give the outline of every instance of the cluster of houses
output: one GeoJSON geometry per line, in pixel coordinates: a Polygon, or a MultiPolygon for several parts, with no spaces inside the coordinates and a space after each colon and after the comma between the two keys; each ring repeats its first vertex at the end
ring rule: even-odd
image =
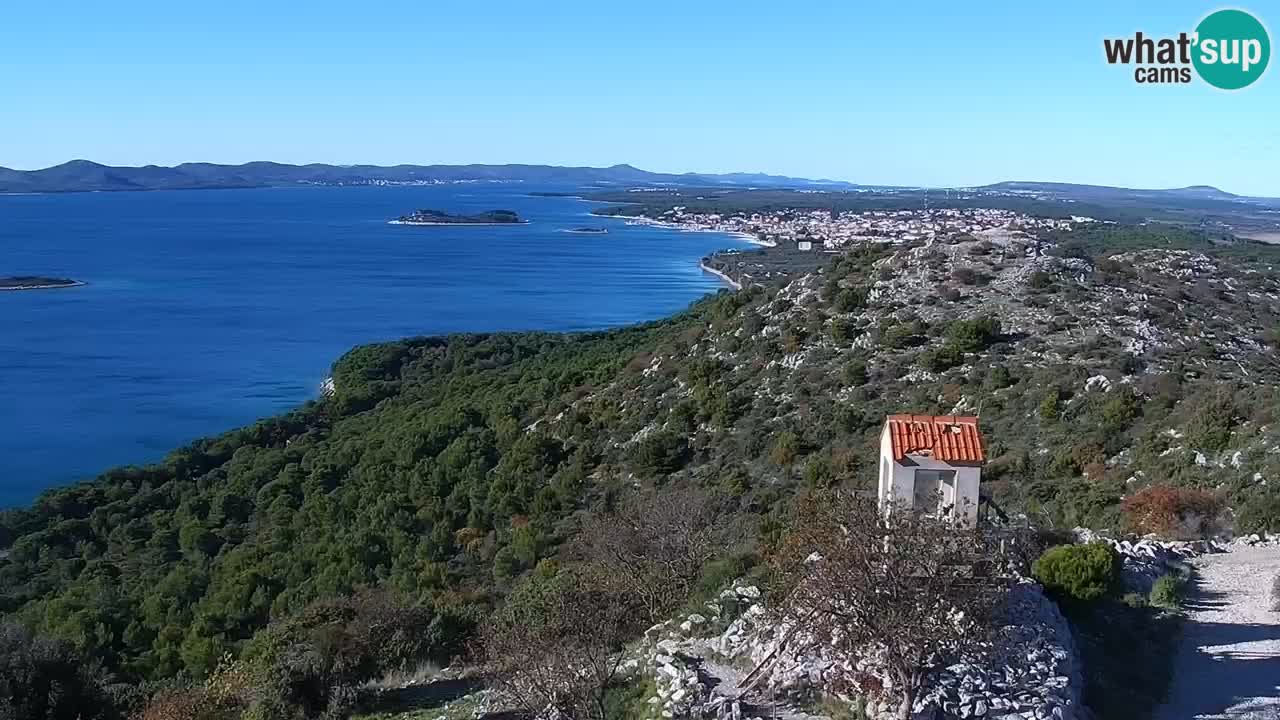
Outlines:
{"type": "Polygon", "coordinates": [[[1058,219],[1036,217],[1006,210],[986,208],[944,208],[888,211],[842,212],[823,210],[784,209],[770,212],[729,214],[688,212],[684,206],[677,206],[662,213],[657,220],[684,228],[747,234],[774,242],[791,242],[801,251],[819,249],[835,251],[853,242],[901,243],[977,234],[995,230],[1021,231],[1033,234],[1039,230],[1069,228],[1072,223],[1091,220],[1087,218],[1058,219]]]}

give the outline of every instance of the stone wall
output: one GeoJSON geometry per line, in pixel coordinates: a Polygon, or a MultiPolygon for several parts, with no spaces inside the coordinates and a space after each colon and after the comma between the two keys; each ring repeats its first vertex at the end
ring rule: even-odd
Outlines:
{"type": "MultiPolygon", "coordinates": [[[[649,701],[654,718],[710,718],[736,720],[752,717],[798,720],[817,717],[804,709],[824,695],[863,701],[871,718],[894,718],[894,702],[875,696],[877,686],[891,695],[891,685],[871,652],[852,668],[816,653],[799,654],[779,645],[791,628],[773,625],[755,586],[737,585],[706,605],[706,611],[685,616],[651,627],[628,663],[629,671],[653,676],[657,692],[649,701]],[[852,698],[846,695],[849,677],[866,678],[867,698],[852,698]],[[768,660],[756,678],[751,672],[768,660]]],[[[914,706],[917,718],[1003,718],[1007,720],[1070,720],[1087,717],[1081,710],[1082,670],[1068,624],[1037,583],[1027,580],[1013,587],[1002,612],[1003,623],[996,635],[990,655],[939,670],[914,706]]]]}

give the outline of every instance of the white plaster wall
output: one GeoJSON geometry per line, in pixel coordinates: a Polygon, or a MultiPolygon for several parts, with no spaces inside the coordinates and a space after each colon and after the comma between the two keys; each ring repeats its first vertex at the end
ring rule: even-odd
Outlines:
{"type": "Polygon", "coordinates": [[[914,496],[914,474],[916,469],[956,470],[955,487],[943,485],[943,502],[956,508],[963,522],[971,526],[976,525],[977,519],[980,481],[980,467],[953,466],[924,455],[907,455],[915,466],[905,466],[893,461],[891,439],[887,423],[882,429],[878,473],[878,497],[882,503],[902,503],[908,507],[912,505],[914,496]]]}
{"type": "Polygon", "coordinates": [[[970,527],[976,527],[978,516],[980,476],[981,469],[977,467],[958,467],[956,478],[956,492],[958,496],[954,501],[955,506],[959,520],[970,527]]]}
{"type": "Polygon", "coordinates": [[[893,461],[890,433],[887,422],[882,428],[880,447],[880,456],[878,466],[878,498],[881,503],[886,503],[889,499],[889,490],[893,476],[893,468],[897,465],[893,461]]]}

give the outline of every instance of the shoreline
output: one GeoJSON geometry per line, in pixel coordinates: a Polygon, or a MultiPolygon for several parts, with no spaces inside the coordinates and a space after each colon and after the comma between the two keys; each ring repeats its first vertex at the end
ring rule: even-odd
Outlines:
{"type": "Polygon", "coordinates": [[[717,276],[734,290],[742,290],[742,285],[723,272],[708,265],[700,259],[699,264],[700,269],[707,273],[717,276]]]}
{"type": "Polygon", "coordinates": [[[69,283],[10,286],[6,286],[0,287],[0,291],[15,291],[38,290],[64,289],[69,288],[86,286],[88,284],[82,281],[73,281],[69,283]]]}
{"type": "Polygon", "coordinates": [[[423,226],[448,226],[452,227],[461,226],[502,226],[525,225],[531,224],[531,221],[523,220],[516,222],[418,222],[406,221],[398,219],[387,221],[387,224],[396,225],[423,226]]]}
{"type": "Polygon", "coordinates": [[[685,225],[673,222],[657,220],[643,216],[626,216],[616,215],[603,217],[611,217],[625,220],[627,224],[655,226],[685,232],[708,232],[724,234],[744,240],[752,244],[764,247],[777,247],[777,242],[763,239],[746,231],[727,230],[685,225]]]}

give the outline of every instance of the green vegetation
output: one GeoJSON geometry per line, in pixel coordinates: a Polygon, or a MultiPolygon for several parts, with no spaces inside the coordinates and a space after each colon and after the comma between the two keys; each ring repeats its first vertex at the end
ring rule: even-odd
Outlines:
{"type": "Polygon", "coordinates": [[[1120,561],[1114,550],[1106,543],[1091,543],[1084,545],[1067,545],[1051,548],[1035,561],[1032,568],[1033,576],[1055,597],[1063,601],[1087,602],[1099,599],[1113,590],[1119,581],[1120,561]]]}
{"type": "Polygon", "coordinates": [[[1033,574],[1058,602],[1072,626],[1082,658],[1085,675],[1085,702],[1100,720],[1121,720],[1148,718],[1164,699],[1171,679],[1181,620],[1176,612],[1191,570],[1175,570],[1157,580],[1148,598],[1136,593],[1120,594],[1120,559],[1108,544],[1098,542],[1085,545],[1066,545],[1049,548],[1033,565],[1033,574]]]}
{"type": "Polygon", "coordinates": [[[28,630],[11,623],[0,623],[0,718],[55,720],[115,720],[119,716],[100,685],[99,668],[87,661],[67,642],[34,637],[28,630]]]}
{"type": "Polygon", "coordinates": [[[1150,604],[1168,609],[1177,609],[1181,605],[1186,579],[1180,575],[1176,574],[1166,574],[1157,579],[1152,588],[1149,598],[1150,604]]]}
{"type": "MultiPolygon", "coordinates": [[[[326,688],[347,687],[413,658],[443,661],[467,648],[477,618],[492,616],[528,577],[552,577],[591,520],[623,507],[635,484],[661,492],[697,488],[724,502],[719,511],[751,530],[740,546],[684,575],[682,590],[696,594],[777,549],[798,489],[874,487],[879,424],[887,413],[944,413],[980,406],[988,460],[983,477],[985,516],[1025,514],[1038,525],[1122,528],[1130,521],[1202,528],[1201,491],[1233,510],[1237,532],[1280,531],[1280,488],[1254,479],[1280,477],[1280,457],[1265,450],[1280,441],[1280,392],[1270,379],[1269,356],[1220,358],[1201,344],[1130,354],[1115,337],[1091,331],[1099,321],[1085,305],[1092,287],[1060,275],[1050,293],[1031,289],[1028,302],[1059,299],[1070,305],[1012,319],[1009,308],[984,304],[980,285],[954,303],[868,294],[868,287],[898,271],[883,248],[848,254],[805,280],[717,295],[668,320],[616,331],[575,335],[532,333],[419,338],[356,348],[334,364],[334,393],[287,414],[182,447],[154,466],[111,469],[92,482],[47,492],[30,507],[0,512],[0,615],[65,648],[103,684],[171,683],[208,694],[229,654],[256,683],[259,669],[295,673],[292,655],[268,649],[286,646],[312,658],[326,688]],[[425,644],[367,664],[358,620],[334,620],[318,635],[308,619],[346,606],[372,588],[384,592],[396,615],[426,626],[425,644]],[[1123,500],[1156,485],[1178,489],[1174,502],[1126,511],[1123,500]],[[936,375],[926,382],[910,375],[922,366],[936,375]],[[1099,374],[1111,389],[1085,389],[1099,374]]],[[[1038,570],[1071,606],[1078,627],[1099,632],[1085,647],[1139,664],[1133,647],[1113,647],[1103,631],[1108,617],[1148,619],[1127,642],[1160,637],[1167,629],[1157,607],[1128,607],[1110,597],[1097,549],[1038,570]]],[[[1102,239],[1094,239],[1098,280],[1147,293],[1155,310],[1124,318],[1154,322],[1167,305],[1199,313],[1198,327],[1223,339],[1243,321],[1275,325],[1274,313],[1217,288],[1173,287],[1160,296],[1140,270],[1108,266],[1102,239]]],[[[1250,293],[1270,275],[1264,265],[1236,273],[1250,293]]],[[[314,705],[346,713],[347,698],[326,696],[314,705]]],[[[1151,241],[1137,231],[1113,240],[1118,248],[1151,241]]],[[[205,694],[173,700],[197,706],[205,694]]]]}
{"type": "Polygon", "coordinates": [[[1106,225],[1098,224],[1076,229],[1050,239],[1060,241],[1057,252],[1063,256],[1102,259],[1115,253],[1151,248],[1198,251],[1213,256],[1228,257],[1246,260],[1267,260],[1273,262],[1280,258],[1280,248],[1263,243],[1240,240],[1225,232],[1212,232],[1197,228],[1186,228],[1173,225],[1155,224],[1139,227],[1127,225],[1106,225]]]}
{"type": "Polygon", "coordinates": [[[407,215],[401,216],[398,220],[403,223],[410,224],[445,225],[489,224],[522,224],[526,222],[520,218],[516,212],[509,210],[492,210],[469,215],[448,213],[443,211],[427,209],[419,209],[407,215]]]}
{"type": "Polygon", "coordinates": [[[694,316],[689,314],[664,323],[598,335],[465,336],[407,341],[356,349],[334,366],[335,394],[290,414],[178,450],[159,466],[115,469],[93,483],[47,492],[32,508],[0,514],[0,537],[8,551],[0,562],[0,610],[74,646],[128,677],[159,679],[184,672],[199,677],[211,671],[225,652],[235,652],[271,620],[301,610],[315,600],[342,595],[364,586],[382,586],[427,602],[486,604],[496,589],[494,567],[513,557],[517,572],[533,566],[567,531],[560,523],[583,502],[585,480],[596,463],[592,449],[520,428],[544,413],[557,411],[560,398],[616,375],[635,353],[682,329],[694,316]]]}

